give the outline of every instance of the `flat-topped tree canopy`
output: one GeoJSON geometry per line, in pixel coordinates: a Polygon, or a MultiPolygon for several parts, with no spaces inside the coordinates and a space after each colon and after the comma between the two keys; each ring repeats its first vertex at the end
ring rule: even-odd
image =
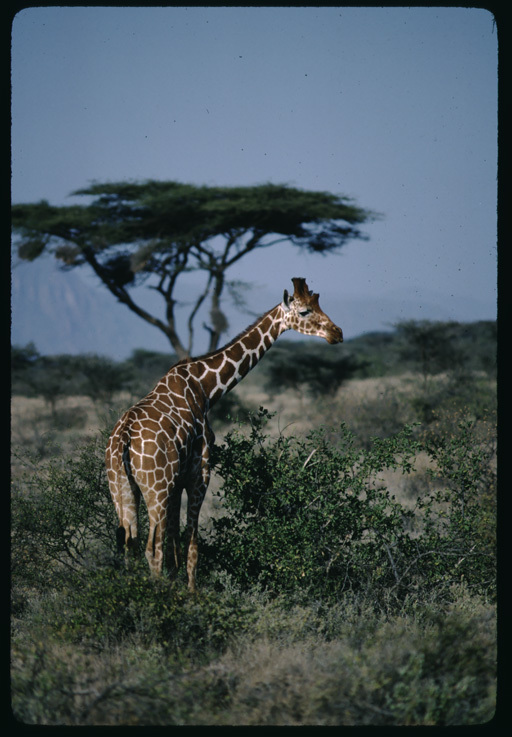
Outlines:
{"type": "Polygon", "coordinates": [[[172,181],[143,181],[95,183],[71,193],[88,199],[88,203],[57,207],[45,202],[14,205],[12,211],[13,228],[18,235],[18,254],[22,259],[33,260],[49,250],[68,269],[88,264],[107,288],[134,313],[159,329],[166,335],[179,357],[192,354],[195,322],[199,309],[206,300],[210,299],[210,350],[215,350],[228,324],[221,306],[221,298],[225,287],[230,286],[227,276],[228,269],[252,250],[287,242],[310,252],[324,254],[338,250],[351,239],[366,239],[359,226],[377,217],[376,213],[360,208],[348,197],[327,192],[303,190],[286,185],[270,184],[241,187],[199,186],[172,181]],[[185,326],[178,330],[175,317],[176,285],[183,275],[191,271],[203,271],[205,275],[204,289],[195,296],[185,326]],[[136,302],[132,288],[146,280],[163,298],[163,316],[150,314],[136,302]]]}

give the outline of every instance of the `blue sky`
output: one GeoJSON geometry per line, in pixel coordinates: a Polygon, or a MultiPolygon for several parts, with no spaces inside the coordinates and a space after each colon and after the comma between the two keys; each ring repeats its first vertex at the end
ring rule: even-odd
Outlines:
{"type": "MultiPolygon", "coordinates": [[[[383,213],[383,218],[364,227],[371,240],[348,244],[337,257],[301,256],[289,248],[260,251],[242,260],[230,277],[253,283],[247,299],[251,310],[261,314],[277,302],[292,276],[305,276],[320,295],[323,308],[343,327],[347,337],[409,317],[460,320],[493,319],[496,314],[497,32],[491,13],[477,8],[241,7],[184,8],[49,7],[24,9],[15,17],[12,30],[12,198],[15,203],[46,199],[57,206],[73,202],[67,195],[93,181],[161,179],[213,185],[251,185],[269,181],[314,190],[327,190],[353,197],[358,205],[383,213]]],[[[23,342],[38,326],[16,307],[17,289],[13,293],[13,335],[23,342]],[[23,327],[15,322],[23,314],[23,327]]],[[[248,318],[226,303],[232,335],[247,324],[248,318]]],[[[46,269],[39,263],[17,269],[17,286],[25,274],[45,279],[46,269]]],[[[168,348],[155,330],[145,329],[149,347],[168,348]]],[[[96,346],[92,330],[89,351],[102,352],[100,327],[96,346]]],[[[127,312],[122,317],[130,327],[137,318],[127,312]]],[[[87,288],[96,289],[84,273],[80,278],[87,288]]]]}

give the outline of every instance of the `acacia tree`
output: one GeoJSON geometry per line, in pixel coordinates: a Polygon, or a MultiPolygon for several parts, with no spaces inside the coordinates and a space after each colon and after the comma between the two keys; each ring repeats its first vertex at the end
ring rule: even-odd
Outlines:
{"type": "Polygon", "coordinates": [[[12,225],[19,238],[17,242],[18,256],[30,262],[49,250],[67,270],[88,264],[101,281],[119,301],[140,317],[163,332],[179,357],[191,355],[196,317],[205,300],[210,301],[209,350],[215,350],[228,324],[220,303],[224,289],[229,286],[227,275],[228,269],[251,251],[286,242],[315,253],[338,251],[349,239],[365,239],[358,226],[376,215],[357,206],[348,198],[325,192],[306,191],[283,185],[268,184],[249,187],[212,187],[183,184],[178,182],[149,180],[141,183],[98,183],[71,193],[89,198],[88,204],[56,207],[46,202],[13,205],[12,225]],[[183,275],[192,271],[201,271],[205,273],[204,288],[194,298],[185,327],[178,332],[175,313],[177,285],[183,275]],[[162,296],[164,317],[152,314],[135,301],[134,288],[145,281],[162,296]]]}

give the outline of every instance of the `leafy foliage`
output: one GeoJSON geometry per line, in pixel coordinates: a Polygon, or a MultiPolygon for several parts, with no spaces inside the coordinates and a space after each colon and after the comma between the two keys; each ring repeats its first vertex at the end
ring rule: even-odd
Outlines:
{"type": "MultiPolygon", "coordinates": [[[[403,331],[398,328],[393,332],[368,334],[346,341],[342,356],[320,341],[283,341],[276,344],[257,369],[268,392],[274,394],[288,388],[304,391],[315,397],[329,396],[348,379],[400,374],[406,369],[420,368],[420,362],[413,342],[409,344],[403,331]],[[404,362],[405,352],[410,357],[404,362]]],[[[125,362],[118,362],[96,355],[68,356],[41,356],[32,343],[24,347],[14,346],[11,358],[12,390],[14,394],[29,396],[43,395],[54,412],[56,404],[61,397],[82,394],[89,395],[96,401],[110,402],[114,392],[127,391],[135,397],[144,396],[177,360],[177,355],[137,349],[125,362]]],[[[410,419],[430,424],[440,412],[451,412],[468,405],[476,417],[481,417],[493,401],[487,388],[487,376],[494,376],[496,349],[496,322],[482,321],[469,324],[450,324],[452,351],[464,357],[463,370],[457,365],[448,365],[446,383],[435,383],[428,374],[422,391],[417,393],[413,400],[414,415],[410,419]],[[479,380],[476,372],[483,374],[479,380]]],[[[235,394],[225,397],[224,408],[215,411],[223,420],[228,412],[237,410],[232,406],[235,394]]]]}
{"type": "MultiPolygon", "coordinates": [[[[492,608],[470,598],[462,588],[453,593],[458,602],[441,611],[436,606],[425,612],[422,620],[377,614],[361,602],[344,601],[328,609],[314,605],[283,608],[255,598],[251,601],[251,617],[260,637],[243,636],[226,651],[209,652],[209,658],[204,660],[203,640],[198,640],[202,658],[188,658],[187,647],[181,655],[157,642],[125,645],[102,643],[97,650],[41,636],[32,629],[27,637],[16,639],[13,649],[13,707],[18,718],[27,724],[108,725],[204,725],[315,726],[366,725],[395,726],[408,725],[482,725],[492,718],[495,707],[495,672],[496,656],[495,625],[492,608]],[[333,631],[325,637],[326,625],[333,631]]],[[[176,630],[188,616],[188,632],[193,632],[194,614],[207,613],[207,604],[184,599],[176,618],[176,630]]],[[[242,613],[249,601],[239,592],[237,598],[242,613]]],[[[213,606],[212,623],[224,608],[213,606]]],[[[225,629],[232,625],[232,617],[226,617],[225,629]]]]}
{"type": "Polygon", "coordinates": [[[494,592],[495,588],[496,572],[495,564],[496,546],[496,473],[493,463],[496,449],[494,440],[487,445],[475,436],[474,422],[460,421],[456,435],[432,438],[427,447],[430,457],[436,462],[429,470],[429,474],[437,490],[418,500],[418,509],[424,511],[423,536],[426,540],[430,565],[445,579],[451,580],[455,572],[463,580],[480,591],[494,592]]]}
{"type": "Polygon", "coordinates": [[[48,580],[59,581],[64,572],[82,572],[114,563],[114,544],[117,522],[106,480],[104,468],[104,440],[98,438],[76,450],[76,456],[62,461],[53,460],[35,474],[30,465],[25,475],[14,484],[12,495],[12,559],[13,571],[17,577],[34,585],[43,576],[48,580]]]}
{"type": "Polygon", "coordinates": [[[166,579],[153,580],[144,562],[140,561],[128,570],[102,569],[88,573],[80,579],[74,575],[68,580],[64,607],[61,603],[53,612],[52,619],[54,628],[63,631],[66,639],[73,642],[87,641],[95,644],[122,641],[135,636],[148,645],[156,641],[168,653],[180,658],[188,657],[195,662],[201,662],[213,652],[225,649],[234,635],[247,629],[253,621],[250,609],[234,594],[207,591],[191,598],[185,587],[172,587],[166,579]]]}
{"type": "Polygon", "coordinates": [[[160,379],[178,359],[175,354],[165,353],[143,349],[135,349],[129,358],[123,363],[128,380],[120,383],[121,388],[129,388],[131,393],[135,396],[144,396],[160,379]]]}
{"type": "Polygon", "coordinates": [[[480,591],[492,592],[494,584],[493,511],[487,490],[493,478],[490,454],[475,448],[470,425],[461,425],[459,434],[447,444],[439,443],[428,448],[436,477],[443,485],[438,492],[418,500],[419,519],[415,521],[415,512],[398,503],[378,476],[388,469],[407,474],[413,470],[414,460],[421,447],[409,427],[387,439],[375,438],[367,451],[355,447],[353,435],[342,424],[336,447],[326,441],[325,430],[314,431],[303,440],[281,437],[271,442],[262,431],[269,414],[263,409],[253,417],[249,435],[235,429],[217,451],[218,471],[224,481],[222,489],[226,514],[214,522],[208,552],[216,565],[228,571],[242,586],[252,586],[256,582],[275,591],[307,592],[307,596],[339,596],[346,590],[371,592],[377,601],[392,592],[400,598],[418,588],[445,588],[455,581],[465,580],[480,591]]]}
{"type": "Polygon", "coordinates": [[[12,357],[12,387],[14,393],[26,396],[42,396],[52,409],[54,414],[58,400],[66,396],[86,395],[97,402],[110,403],[114,394],[130,387],[135,379],[135,374],[143,374],[143,370],[137,371],[136,360],[120,363],[107,357],[93,354],[79,355],[66,354],[42,357],[30,343],[24,348],[14,347],[12,357]]]}

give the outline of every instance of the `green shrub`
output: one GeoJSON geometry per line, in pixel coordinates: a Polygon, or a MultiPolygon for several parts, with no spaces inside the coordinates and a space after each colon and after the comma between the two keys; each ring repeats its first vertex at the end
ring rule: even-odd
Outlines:
{"type": "Polygon", "coordinates": [[[177,598],[175,630],[179,630],[188,616],[190,637],[177,637],[180,648],[161,645],[147,636],[116,639],[110,648],[106,638],[81,644],[64,634],[60,638],[44,636],[33,626],[14,640],[12,659],[13,708],[17,717],[26,723],[47,724],[174,725],[382,725],[468,725],[484,723],[494,715],[496,690],[496,625],[494,608],[469,595],[465,587],[459,586],[453,590],[454,605],[425,607],[415,617],[377,613],[369,600],[349,594],[330,606],[314,601],[306,605],[287,607],[277,599],[268,602],[262,595],[236,598],[208,595],[201,603],[182,592],[177,598]],[[225,614],[232,621],[237,603],[252,604],[249,629],[233,631],[228,648],[208,648],[200,637],[201,627],[210,616],[214,627],[225,614]]]}
{"type": "Polygon", "coordinates": [[[311,396],[316,397],[332,395],[345,381],[364,368],[366,362],[349,353],[340,354],[336,352],[327,351],[311,341],[305,341],[290,343],[285,341],[274,349],[270,355],[271,360],[265,363],[263,371],[266,378],[265,387],[272,394],[290,388],[300,391],[305,391],[311,396]]]}
{"type": "Polygon", "coordinates": [[[481,592],[492,593],[494,586],[494,551],[492,545],[492,507],[482,505],[482,490],[492,483],[491,457],[475,447],[471,425],[461,426],[460,433],[448,441],[426,448],[433,464],[437,490],[418,501],[416,512],[399,504],[378,476],[389,469],[406,474],[412,471],[415,458],[422,447],[414,437],[410,426],[390,438],[373,438],[369,449],[356,448],[353,435],[342,424],[336,445],[329,443],[324,430],[313,431],[303,440],[282,437],[270,441],[263,430],[269,412],[262,409],[253,417],[249,434],[236,429],[227,435],[224,445],[217,449],[217,470],[223,480],[222,494],[225,514],[213,521],[205,555],[209,565],[228,571],[239,585],[248,588],[257,583],[269,590],[314,596],[338,596],[347,590],[371,592],[377,605],[392,593],[400,601],[409,593],[439,587],[446,591],[454,581],[465,580],[481,592]]]}
{"type": "Polygon", "coordinates": [[[428,558],[427,578],[441,579],[449,582],[464,581],[473,589],[482,594],[494,596],[496,592],[496,472],[493,460],[495,456],[495,442],[483,443],[477,434],[475,422],[460,421],[456,432],[448,436],[431,438],[426,447],[431,458],[434,462],[428,472],[435,490],[418,500],[417,509],[423,520],[420,540],[423,548],[422,555],[428,558]]]}
{"type": "Polygon", "coordinates": [[[172,587],[167,579],[153,580],[143,555],[126,570],[116,551],[117,518],[107,485],[104,464],[105,438],[99,438],[77,449],[76,456],[60,462],[53,461],[40,468],[37,474],[29,473],[14,488],[12,504],[12,550],[13,614],[17,617],[29,617],[35,629],[61,639],[94,644],[120,642],[128,637],[136,637],[145,642],[157,641],[172,652],[201,654],[223,646],[250,618],[236,593],[201,592],[195,599],[179,587],[172,587]]]}
{"type": "Polygon", "coordinates": [[[427,387],[419,390],[410,399],[410,404],[416,419],[422,423],[429,425],[430,432],[434,432],[436,424],[441,423],[445,431],[455,419],[457,425],[461,415],[478,420],[495,422],[497,406],[497,402],[495,386],[486,378],[453,372],[447,378],[431,379],[427,387]]]}
{"type": "MultiPolygon", "coordinates": [[[[495,594],[495,476],[493,443],[483,443],[474,423],[460,423],[456,432],[447,437],[433,437],[421,445],[410,426],[388,438],[373,438],[368,448],[358,448],[352,433],[342,424],[335,439],[323,429],[313,431],[303,439],[279,437],[273,441],[264,434],[269,413],[263,409],[251,416],[251,432],[231,431],[216,452],[217,470],[224,483],[218,493],[224,514],[209,521],[200,546],[200,576],[208,577],[211,572],[227,572],[236,586],[248,590],[256,584],[270,591],[307,596],[337,596],[348,590],[372,593],[378,606],[391,595],[401,602],[409,593],[448,590],[452,583],[464,581],[481,595],[495,594]],[[410,474],[420,449],[427,453],[430,461],[430,487],[418,499],[414,510],[397,501],[382,474],[410,474]]],[[[116,566],[115,537],[117,520],[106,482],[103,457],[104,440],[99,439],[86,445],[66,462],[53,462],[15,486],[12,507],[12,557],[14,582],[44,590],[68,586],[69,577],[116,566]]],[[[146,533],[142,514],[141,537],[146,533]]]]}
{"type": "Polygon", "coordinates": [[[409,427],[389,441],[375,440],[372,450],[363,455],[354,446],[352,434],[342,425],[337,448],[327,442],[324,431],[314,431],[303,441],[281,437],[270,443],[262,431],[269,413],[262,410],[252,418],[251,431],[248,436],[237,430],[229,434],[224,445],[217,450],[218,472],[223,479],[224,504],[227,514],[214,521],[208,553],[216,565],[226,569],[245,587],[257,582],[276,591],[294,591],[301,589],[320,595],[328,592],[339,594],[346,589],[374,586],[377,582],[392,584],[394,576],[388,553],[389,547],[399,545],[403,553],[410,543],[404,535],[405,520],[409,515],[376,479],[378,473],[387,468],[400,468],[404,473],[410,470],[415,450],[409,427]]]}
{"type": "Polygon", "coordinates": [[[115,514],[106,483],[103,461],[104,438],[84,446],[65,462],[51,462],[16,485],[12,507],[13,556],[12,705],[17,718],[29,724],[250,725],[454,725],[483,723],[494,715],[496,667],[494,607],[485,603],[494,593],[495,503],[494,445],[475,423],[462,422],[451,435],[436,435],[420,442],[412,426],[387,439],[376,438],[363,450],[343,425],[335,434],[317,430],[302,439],[266,436],[267,411],[252,415],[250,428],[233,430],[217,450],[217,467],[224,482],[224,516],[212,521],[200,544],[199,593],[192,597],[182,583],[151,579],[144,557],[127,569],[115,565],[115,514]],[[391,495],[394,474],[411,474],[420,450],[430,461],[430,486],[413,508],[406,508],[391,495]]]}
{"type": "Polygon", "coordinates": [[[104,439],[98,438],[76,448],[74,456],[59,460],[53,460],[35,470],[31,467],[24,476],[16,480],[13,486],[11,509],[12,552],[13,578],[17,581],[23,580],[39,588],[54,586],[68,572],[82,572],[105,564],[112,565],[115,553],[115,532],[117,528],[117,519],[108,488],[104,465],[104,439]]]}
{"type": "Polygon", "coordinates": [[[227,592],[218,593],[207,589],[192,597],[184,586],[171,585],[166,578],[152,579],[144,560],[127,570],[107,568],[88,572],[82,576],[74,576],[60,596],[46,602],[39,617],[43,625],[64,639],[76,642],[84,641],[95,645],[124,642],[131,638],[148,646],[155,643],[174,656],[186,657],[198,662],[213,653],[221,652],[233,638],[247,627],[252,620],[250,607],[236,594],[227,592]]]}
{"type": "Polygon", "coordinates": [[[231,424],[233,418],[243,420],[247,420],[251,411],[248,405],[244,402],[235,390],[225,395],[210,411],[208,416],[211,424],[217,429],[225,428],[231,424]]]}

